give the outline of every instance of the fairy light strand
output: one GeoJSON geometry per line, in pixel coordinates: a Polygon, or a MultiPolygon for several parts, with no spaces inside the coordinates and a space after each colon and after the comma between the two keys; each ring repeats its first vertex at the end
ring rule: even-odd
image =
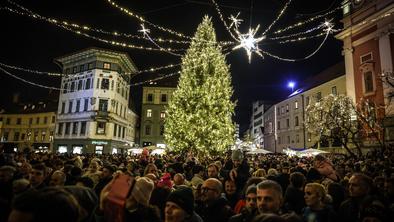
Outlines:
{"type": "MultiPolygon", "coordinates": [[[[217,4],[215,0],[211,0],[215,7],[215,9],[217,12],[221,21],[222,21],[226,29],[229,33],[232,38],[237,41],[238,41],[239,37],[238,39],[236,36],[235,37],[231,30],[229,26],[228,26],[226,21],[225,21],[221,12],[218,4],[217,4]]],[[[239,19],[238,22],[240,22],[239,19]]],[[[237,26],[236,24],[235,26],[237,26]]]]}
{"type": "Polygon", "coordinates": [[[280,12],[276,19],[271,23],[263,33],[262,36],[266,35],[267,32],[270,31],[270,30],[282,16],[292,1],[293,0],[289,0],[285,5],[281,11],[280,12]]]}

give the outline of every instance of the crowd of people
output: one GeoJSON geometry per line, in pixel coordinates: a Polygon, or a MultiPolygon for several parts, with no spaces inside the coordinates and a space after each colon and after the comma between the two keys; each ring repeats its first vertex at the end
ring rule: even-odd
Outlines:
{"type": "Polygon", "coordinates": [[[390,221],[394,214],[394,151],[387,148],[384,152],[375,150],[357,159],[341,155],[319,155],[311,157],[292,157],[281,154],[272,154],[247,156],[240,150],[229,151],[226,155],[201,159],[188,155],[175,155],[151,156],[147,151],[139,155],[116,155],[33,153],[6,153],[0,149],[0,222],[44,222],[48,221],[67,222],[94,222],[107,221],[126,222],[130,221],[143,222],[180,222],[184,221],[197,222],[258,222],[262,221],[349,222],[390,221]]]}

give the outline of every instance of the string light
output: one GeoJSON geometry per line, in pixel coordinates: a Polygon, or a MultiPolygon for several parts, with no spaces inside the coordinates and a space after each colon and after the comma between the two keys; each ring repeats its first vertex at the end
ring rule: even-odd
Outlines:
{"type": "Polygon", "coordinates": [[[40,84],[29,81],[15,75],[0,67],[0,70],[4,73],[14,78],[31,85],[47,89],[58,90],[59,90],[60,92],[61,88],[53,87],[40,84]]]}
{"type": "Polygon", "coordinates": [[[34,70],[24,68],[15,66],[8,65],[0,62],[0,66],[6,67],[11,69],[18,70],[26,72],[38,74],[43,75],[54,76],[58,77],[63,75],[62,73],[46,72],[34,70]]]}
{"type": "MultiPolygon", "coordinates": [[[[230,28],[227,24],[223,17],[223,16],[218,5],[215,0],[212,0],[212,4],[213,3],[218,14],[220,19],[223,23],[226,29],[229,33],[232,38],[236,41],[238,41],[240,38],[233,35],[233,34],[230,28]]],[[[242,22],[240,21],[238,20],[238,22],[242,22]]]]}
{"type": "Polygon", "coordinates": [[[270,31],[270,30],[282,16],[292,1],[293,0],[289,0],[285,5],[283,9],[281,11],[277,17],[269,26],[263,33],[262,35],[266,35],[267,32],[270,31]]]}
{"type": "Polygon", "coordinates": [[[242,19],[238,19],[239,14],[240,16],[240,11],[236,16],[231,15],[229,18],[232,22],[231,22],[229,27],[230,29],[233,25],[237,30],[239,26],[243,20],[242,19]]]}

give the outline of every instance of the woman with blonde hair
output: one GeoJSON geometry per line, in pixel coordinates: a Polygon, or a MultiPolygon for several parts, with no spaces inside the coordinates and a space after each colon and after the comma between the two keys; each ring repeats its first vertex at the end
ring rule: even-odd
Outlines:
{"type": "Polygon", "coordinates": [[[265,170],[266,169],[257,169],[253,174],[254,177],[260,177],[265,178],[267,174],[265,170]]]}
{"type": "Polygon", "coordinates": [[[303,213],[303,220],[309,222],[330,222],[335,221],[338,219],[336,214],[332,207],[326,204],[327,198],[327,193],[324,186],[318,183],[309,183],[305,185],[304,192],[305,193],[304,197],[307,207],[304,208],[303,213]]]}

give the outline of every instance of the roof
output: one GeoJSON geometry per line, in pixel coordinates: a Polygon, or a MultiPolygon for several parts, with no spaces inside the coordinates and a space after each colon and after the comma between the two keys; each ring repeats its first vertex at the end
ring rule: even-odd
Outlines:
{"type": "Polygon", "coordinates": [[[12,103],[8,105],[6,106],[8,107],[2,107],[0,113],[3,114],[30,114],[39,113],[56,112],[58,107],[58,102],[54,100],[49,100],[51,101],[41,101],[33,103],[17,103],[19,104],[12,103]]]}
{"type": "Polygon", "coordinates": [[[327,82],[337,78],[346,74],[344,61],[342,61],[338,63],[309,78],[302,82],[300,88],[297,89],[291,94],[287,97],[291,97],[308,90],[314,88],[327,82]]]}

